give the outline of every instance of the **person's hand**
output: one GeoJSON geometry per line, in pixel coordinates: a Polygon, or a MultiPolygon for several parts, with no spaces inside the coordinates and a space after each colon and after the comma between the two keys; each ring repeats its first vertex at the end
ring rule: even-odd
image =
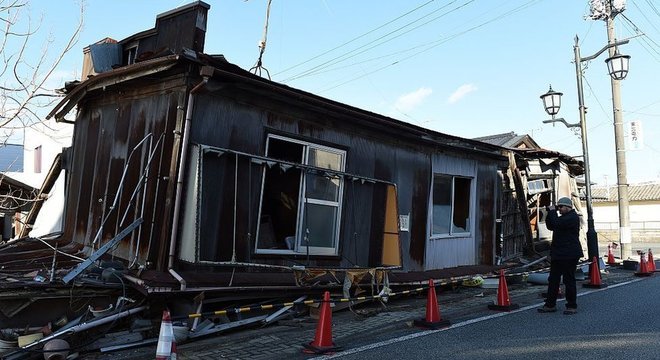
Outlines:
{"type": "Polygon", "coordinates": [[[550,211],[555,211],[556,209],[554,205],[551,205],[546,208],[550,211]]]}

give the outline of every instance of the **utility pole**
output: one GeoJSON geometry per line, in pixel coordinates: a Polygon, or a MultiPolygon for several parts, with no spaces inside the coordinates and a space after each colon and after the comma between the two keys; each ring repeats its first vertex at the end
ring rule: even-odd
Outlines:
{"type": "MultiPolygon", "coordinates": [[[[627,259],[631,257],[631,244],[632,238],[631,229],[629,221],[629,204],[626,159],[622,109],[621,105],[620,80],[611,79],[612,97],[614,124],[615,147],[616,153],[617,182],[618,196],[619,224],[619,241],[621,252],[621,259],[627,259]]],[[[615,44],[614,18],[617,13],[612,4],[612,0],[606,0],[607,12],[605,19],[607,28],[608,44],[615,44]]],[[[617,47],[609,47],[609,57],[614,56],[617,47]]]]}

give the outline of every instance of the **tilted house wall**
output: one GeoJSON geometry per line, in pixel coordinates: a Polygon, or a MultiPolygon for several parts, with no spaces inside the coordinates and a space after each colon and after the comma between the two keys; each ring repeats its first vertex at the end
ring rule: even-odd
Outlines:
{"type": "Polygon", "coordinates": [[[123,66],[97,74],[80,84],[51,114],[59,118],[78,105],[68,177],[65,236],[94,250],[139,218],[143,223],[111,252],[134,268],[165,270],[175,267],[183,277],[205,271],[221,271],[232,265],[250,269],[257,265],[292,268],[296,266],[340,268],[398,266],[405,271],[494,263],[497,213],[500,184],[497,171],[508,164],[499,147],[439,133],[356,108],[260,78],[225,61],[223,57],[201,54],[207,4],[198,2],[159,16],[155,30],[142,32],[118,43],[123,66]],[[174,38],[180,33],[189,40],[168,42],[162,33],[174,38]],[[178,26],[179,32],[163,31],[165,25],[178,26]]]}

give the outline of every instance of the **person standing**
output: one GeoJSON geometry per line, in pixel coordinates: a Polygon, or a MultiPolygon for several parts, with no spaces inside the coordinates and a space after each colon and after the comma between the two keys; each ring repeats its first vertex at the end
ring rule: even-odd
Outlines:
{"type": "Polygon", "coordinates": [[[570,315],[577,313],[577,292],[575,274],[578,261],[584,254],[579,240],[580,218],[574,209],[571,199],[567,197],[562,197],[557,202],[556,206],[549,206],[546,221],[547,228],[553,232],[550,254],[551,263],[547,296],[544,306],[537,310],[544,313],[557,311],[556,304],[561,278],[565,286],[566,306],[564,314],[570,315]]]}

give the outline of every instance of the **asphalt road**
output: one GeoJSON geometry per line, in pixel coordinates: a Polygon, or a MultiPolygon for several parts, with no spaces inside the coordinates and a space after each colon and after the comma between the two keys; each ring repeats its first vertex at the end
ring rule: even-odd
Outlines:
{"type": "MultiPolygon", "coordinates": [[[[542,314],[536,311],[537,306],[526,307],[511,313],[500,313],[455,324],[446,329],[416,333],[385,341],[370,344],[321,358],[356,359],[530,359],[538,360],[549,359],[658,359],[660,351],[660,274],[646,278],[633,278],[628,282],[602,289],[597,289],[579,294],[578,302],[579,312],[574,315],[565,315],[561,312],[542,314]]],[[[560,302],[558,308],[563,309],[564,302],[560,302]]]]}

